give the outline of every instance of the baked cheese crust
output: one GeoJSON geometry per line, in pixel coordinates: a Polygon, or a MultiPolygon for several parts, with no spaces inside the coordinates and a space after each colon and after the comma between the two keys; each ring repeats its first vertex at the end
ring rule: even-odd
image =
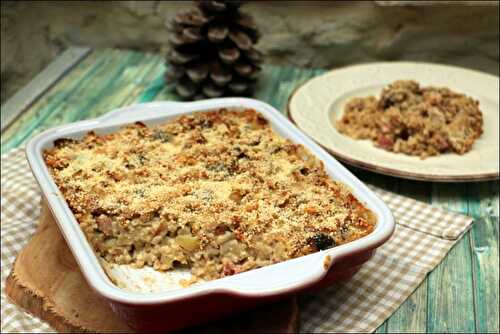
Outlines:
{"type": "Polygon", "coordinates": [[[479,106],[479,102],[468,96],[454,92],[447,88],[433,87],[421,87],[416,81],[402,80],[393,83],[384,88],[379,99],[372,96],[361,98],[354,98],[347,102],[342,118],[336,122],[336,127],[340,133],[356,139],[370,139],[379,147],[393,152],[419,156],[423,159],[429,156],[433,156],[448,152],[453,152],[461,155],[471,150],[475,140],[479,138],[483,132],[483,118],[479,106]]]}
{"type": "Polygon", "coordinates": [[[355,240],[372,232],[376,223],[375,215],[359,202],[344,185],[331,179],[326,173],[323,164],[303,147],[279,136],[272,130],[266,119],[254,110],[221,110],[186,115],[159,126],[149,127],[141,123],[130,125],[114,133],[102,135],[90,133],[80,140],[62,139],[56,141],[54,147],[44,152],[45,161],[55,181],[96,253],[110,263],[129,264],[137,267],[150,266],[159,271],[166,271],[179,266],[188,266],[196,279],[210,280],[283,261],[355,240]]]}

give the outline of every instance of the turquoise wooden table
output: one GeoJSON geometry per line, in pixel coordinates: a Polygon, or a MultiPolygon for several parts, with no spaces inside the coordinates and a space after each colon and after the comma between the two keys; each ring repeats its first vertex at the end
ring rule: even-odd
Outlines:
{"type": "MultiPolygon", "coordinates": [[[[376,332],[499,332],[499,204],[499,181],[461,184],[443,184],[408,181],[350,168],[361,179],[386,189],[444,208],[473,216],[476,222],[474,226],[450,252],[444,260],[389,319],[376,332]]],[[[173,100],[177,98],[164,86],[163,75],[165,69],[162,56],[155,54],[109,49],[91,50],[85,49],[71,49],[66,52],[28,85],[2,106],[2,124],[1,147],[2,154],[16,147],[22,146],[29,138],[43,130],[62,124],[95,117],[120,106],[156,100],[173,100]]],[[[283,111],[289,94],[298,86],[310,78],[323,72],[323,69],[308,69],[265,65],[254,97],[270,104],[283,111]]]]}

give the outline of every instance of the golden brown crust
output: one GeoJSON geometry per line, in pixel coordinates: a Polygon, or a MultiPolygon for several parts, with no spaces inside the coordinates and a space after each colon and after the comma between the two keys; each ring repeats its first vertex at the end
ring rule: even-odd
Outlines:
{"type": "Polygon", "coordinates": [[[371,139],[377,146],[390,151],[404,153],[410,155],[417,155],[423,158],[450,151],[460,154],[464,154],[470,150],[474,142],[482,133],[483,120],[478,101],[464,95],[453,92],[447,88],[425,87],[421,88],[417,82],[411,81],[397,81],[383,89],[379,100],[372,96],[364,98],[355,98],[349,101],[346,105],[343,117],[336,124],[336,128],[342,133],[356,139],[371,139]]]}
{"type": "Polygon", "coordinates": [[[141,123],[129,126],[115,133],[104,135],[89,134],[79,141],[70,140],[58,141],[53,148],[44,152],[45,161],[85,234],[97,253],[109,262],[139,266],[149,265],[160,271],[168,270],[177,265],[188,265],[196,278],[213,279],[282,261],[357,239],[370,233],[376,224],[375,216],[354,197],[345,186],[330,179],[321,163],[303,147],[275,134],[262,116],[254,110],[247,109],[243,111],[220,110],[179,117],[175,120],[156,127],[148,127],[141,123]]]}

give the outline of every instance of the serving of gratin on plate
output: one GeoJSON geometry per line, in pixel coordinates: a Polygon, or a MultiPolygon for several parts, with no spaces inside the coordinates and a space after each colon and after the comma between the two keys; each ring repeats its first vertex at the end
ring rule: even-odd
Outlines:
{"type": "Polygon", "coordinates": [[[456,93],[445,87],[421,87],[418,82],[410,80],[398,80],[388,85],[382,91],[379,99],[373,96],[353,98],[346,103],[341,120],[333,120],[336,129],[341,133],[356,139],[371,139],[377,147],[393,152],[418,156],[422,159],[449,152],[463,155],[473,148],[474,142],[483,134],[483,118],[478,101],[463,94],[456,93]]]}
{"type": "Polygon", "coordinates": [[[499,80],[497,76],[467,69],[438,64],[407,62],[388,62],[355,65],[333,70],[310,80],[297,89],[289,99],[288,114],[298,127],[337,158],[348,164],[381,174],[422,181],[445,182],[466,182],[499,179],[499,80]]]}

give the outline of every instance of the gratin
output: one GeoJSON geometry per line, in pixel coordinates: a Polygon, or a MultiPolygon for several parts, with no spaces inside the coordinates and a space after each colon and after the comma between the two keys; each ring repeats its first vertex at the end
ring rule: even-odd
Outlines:
{"type": "Polygon", "coordinates": [[[483,132],[483,118],[477,100],[444,87],[421,87],[417,82],[409,80],[399,80],[389,85],[382,91],[379,100],[373,96],[352,99],[346,104],[343,116],[336,124],[336,128],[342,133],[355,139],[369,139],[374,141],[375,145],[389,151],[411,155],[416,155],[422,158],[438,155],[445,152],[454,152],[461,155],[471,150],[476,139],[480,137],[483,132]]]}
{"type": "Polygon", "coordinates": [[[194,278],[206,280],[215,279],[279,262],[356,240],[372,232],[376,223],[375,215],[355,198],[346,186],[330,178],[326,173],[323,164],[303,147],[279,136],[272,130],[266,119],[254,110],[237,111],[221,109],[183,116],[162,125],[150,127],[138,122],[111,134],[97,135],[93,131],[80,140],[60,139],[54,143],[54,147],[44,152],[44,159],[55,181],[96,253],[108,262],[142,267],[148,265],[159,271],[165,271],[182,266],[189,267],[194,278]]]}

